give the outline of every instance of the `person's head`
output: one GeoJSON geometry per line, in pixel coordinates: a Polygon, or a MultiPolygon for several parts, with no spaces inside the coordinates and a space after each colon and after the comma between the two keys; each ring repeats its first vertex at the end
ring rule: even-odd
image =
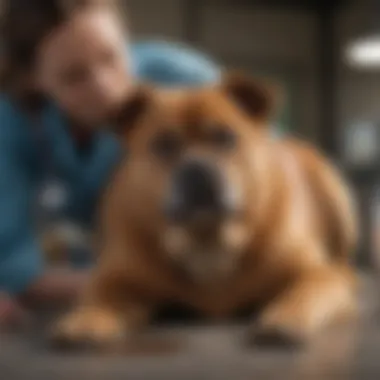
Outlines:
{"type": "Polygon", "coordinates": [[[100,122],[125,94],[131,84],[130,70],[126,46],[125,30],[115,1],[109,0],[8,0],[3,19],[3,83],[5,90],[15,93],[28,103],[35,94],[53,99],[70,117],[82,124],[91,126],[100,122]]]}

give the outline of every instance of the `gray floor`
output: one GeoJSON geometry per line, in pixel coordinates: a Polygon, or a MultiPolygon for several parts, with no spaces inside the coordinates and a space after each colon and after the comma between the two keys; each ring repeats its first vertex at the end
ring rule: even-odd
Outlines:
{"type": "Polygon", "coordinates": [[[156,329],[141,337],[140,345],[126,349],[122,352],[104,355],[79,353],[61,353],[50,350],[38,329],[22,335],[4,336],[0,337],[0,380],[7,380],[122,380],[180,380],[225,380],[282,379],[286,380],[373,379],[380,379],[380,316],[378,312],[377,281],[366,281],[362,295],[363,309],[361,320],[322,335],[309,349],[296,353],[248,349],[244,344],[244,327],[196,327],[156,329]]]}

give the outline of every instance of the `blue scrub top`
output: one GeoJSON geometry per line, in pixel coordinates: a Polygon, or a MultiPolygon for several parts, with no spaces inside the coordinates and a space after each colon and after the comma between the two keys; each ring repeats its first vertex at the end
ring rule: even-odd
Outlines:
{"type": "MultiPolygon", "coordinates": [[[[98,132],[93,138],[90,148],[83,152],[78,151],[77,146],[69,134],[64,115],[54,106],[47,106],[43,112],[41,120],[44,142],[38,139],[34,126],[28,118],[5,94],[0,99],[0,278],[0,291],[5,291],[16,295],[24,292],[44,271],[44,262],[38,239],[36,228],[36,215],[34,211],[37,191],[46,174],[47,168],[54,168],[54,174],[65,187],[67,191],[67,201],[65,207],[65,215],[79,223],[85,223],[91,221],[97,201],[107,181],[121,154],[121,149],[115,138],[107,132],[98,132]],[[41,143],[50,150],[49,160],[43,156],[41,143]]],[[[197,52],[179,45],[174,45],[162,42],[142,42],[132,45],[131,51],[134,74],[137,78],[160,85],[170,86],[183,85],[196,85],[219,81],[220,69],[206,57],[197,52]]]]}

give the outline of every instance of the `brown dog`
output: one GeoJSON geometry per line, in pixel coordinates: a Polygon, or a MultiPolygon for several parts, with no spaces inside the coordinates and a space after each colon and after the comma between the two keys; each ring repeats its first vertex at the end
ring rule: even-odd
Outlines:
{"type": "Polygon", "coordinates": [[[168,90],[141,90],[128,102],[120,119],[120,136],[128,151],[127,161],[123,162],[107,192],[101,216],[101,253],[90,284],[78,308],[55,326],[54,337],[73,342],[88,340],[99,343],[114,342],[145,323],[159,305],[175,301],[192,308],[211,318],[227,317],[242,308],[264,305],[262,312],[249,331],[258,342],[284,341],[289,343],[304,342],[326,325],[352,312],[355,304],[355,277],[349,263],[356,241],[356,221],[347,188],[332,167],[316,151],[301,143],[274,139],[267,126],[273,103],[270,92],[249,78],[228,76],[220,85],[198,89],[168,90]]]}

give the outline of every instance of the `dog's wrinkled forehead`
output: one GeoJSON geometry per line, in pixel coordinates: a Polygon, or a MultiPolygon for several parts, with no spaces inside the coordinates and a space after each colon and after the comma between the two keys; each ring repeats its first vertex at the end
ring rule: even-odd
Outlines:
{"type": "Polygon", "coordinates": [[[215,89],[201,89],[197,90],[171,90],[158,92],[153,97],[149,114],[149,121],[154,124],[158,124],[157,127],[168,128],[174,128],[191,137],[201,136],[202,134],[207,133],[218,126],[234,126],[243,122],[244,117],[236,111],[236,107],[232,104],[226,96],[215,89]]]}
{"type": "Polygon", "coordinates": [[[181,128],[184,133],[191,134],[201,133],[220,124],[236,129],[254,125],[265,125],[272,110],[272,94],[268,89],[257,82],[243,77],[227,77],[220,83],[199,88],[165,89],[149,88],[140,88],[126,102],[118,116],[119,134],[125,136],[138,125],[151,128],[181,128]]]}

